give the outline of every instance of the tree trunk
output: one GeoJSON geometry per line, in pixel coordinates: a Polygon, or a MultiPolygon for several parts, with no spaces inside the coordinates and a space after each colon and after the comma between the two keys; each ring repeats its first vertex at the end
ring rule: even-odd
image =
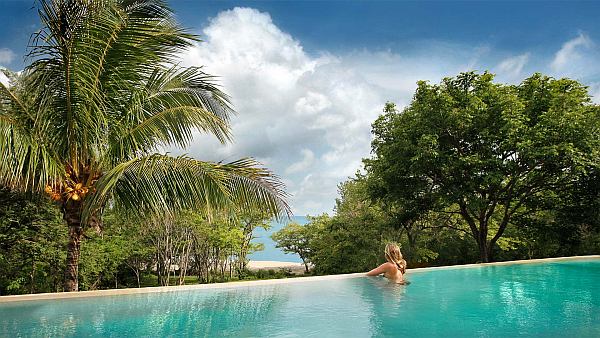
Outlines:
{"type": "Polygon", "coordinates": [[[67,223],[69,231],[69,239],[67,248],[66,267],[64,274],[64,285],[63,289],[65,292],[78,291],[78,266],[80,255],[80,247],[83,236],[83,228],[81,222],[81,202],[70,200],[65,203],[63,208],[64,218],[67,223]]]}
{"type": "Polygon", "coordinates": [[[491,243],[489,243],[487,247],[487,256],[488,262],[494,262],[495,260],[494,261],[493,249],[495,244],[491,243]]]}
{"type": "Polygon", "coordinates": [[[478,244],[480,256],[481,263],[486,263],[493,262],[493,248],[495,243],[488,242],[488,241],[484,239],[482,240],[478,240],[478,244]]]}
{"type": "Polygon", "coordinates": [[[32,294],[34,293],[35,277],[35,259],[32,259],[32,268],[30,276],[30,293],[32,294]]]}
{"type": "Polygon", "coordinates": [[[491,246],[487,239],[488,231],[488,219],[480,219],[479,223],[479,236],[477,240],[480,252],[480,258],[482,263],[486,263],[490,262],[490,254],[489,256],[491,246]]]}
{"type": "Polygon", "coordinates": [[[233,276],[233,258],[234,254],[233,245],[230,249],[229,258],[228,257],[229,265],[229,279],[231,280],[233,276]]]}
{"type": "Polygon", "coordinates": [[[479,241],[478,242],[479,249],[480,253],[480,257],[481,263],[486,263],[490,262],[489,252],[487,242],[485,239],[483,242],[479,241]]]}
{"type": "Polygon", "coordinates": [[[301,258],[305,267],[305,273],[307,274],[309,273],[309,269],[308,264],[305,259],[301,256],[301,258]]]}
{"type": "Polygon", "coordinates": [[[408,249],[406,253],[406,257],[408,261],[409,260],[416,262],[418,260],[417,259],[414,254],[415,242],[416,242],[415,235],[414,237],[410,228],[406,227],[406,233],[408,241],[408,249]]]}

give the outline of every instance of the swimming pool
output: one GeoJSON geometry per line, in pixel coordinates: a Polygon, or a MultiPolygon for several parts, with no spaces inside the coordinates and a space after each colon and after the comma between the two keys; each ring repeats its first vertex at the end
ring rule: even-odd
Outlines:
{"type": "Polygon", "coordinates": [[[575,260],[560,260],[525,264],[477,266],[462,268],[448,268],[410,271],[407,278],[413,283],[407,286],[394,285],[381,278],[355,275],[334,277],[322,280],[315,279],[230,285],[180,291],[52,300],[24,301],[0,303],[0,336],[195,336],[348,337],[391,336],[424,337],[436,336],[455,337],[569,336],[582,337],[600,337],[600,258],[586,258],[575,260]]]}

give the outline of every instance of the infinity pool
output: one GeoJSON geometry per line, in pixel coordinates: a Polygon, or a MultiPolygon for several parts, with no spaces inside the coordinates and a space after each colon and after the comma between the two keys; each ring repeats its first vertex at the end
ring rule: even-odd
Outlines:
{"type": "Polygon", "coordinates": [[[429,337],[433,336],[456,337],[512,337],[516,336],[573,337],[600,337],[600,259],[590,259],[507,265],[498,265],[411,271],[406,277],[413,283],[407,286],[394,285],[379,277],[355,277],[327,280],[314,280],[255,286],[229,286],[224,288],[52,300],[0,303],[0,337],[82,336],[102,337],[111,336],[140,336],[151,337],[174,336],[201,336],[340,337],[429,337]]]}

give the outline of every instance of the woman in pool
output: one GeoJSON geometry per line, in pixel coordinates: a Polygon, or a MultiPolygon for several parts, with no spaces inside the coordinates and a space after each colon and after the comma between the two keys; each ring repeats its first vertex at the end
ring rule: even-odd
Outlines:
{"type": "Polygon", "coordinates": [[[368,272],[366,276],[376,276],[382,274],[387,278],[393,282],[399,284],[407,284],[407,282],[404,278],[404,274],[406,270],[407,265],[398,246],[396,244],[388,243],[385,248],[385,255],[387,262],[382,264],[378,267],[368,272]]]}

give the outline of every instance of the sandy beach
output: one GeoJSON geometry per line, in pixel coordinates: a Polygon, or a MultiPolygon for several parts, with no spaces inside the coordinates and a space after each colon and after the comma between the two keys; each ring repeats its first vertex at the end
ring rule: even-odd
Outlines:
{"type": "Polygon", "coordinates": [[[293,271],[291,272],[298,273],[303,273],[305,270],[304,264],[300,263],[289,262],[277,261],[251,261],[247,265],[248,269],[253,271],[262,270],[267,270],[274,269],[272,270],[285,269],[289,269],[293,271]]]}

